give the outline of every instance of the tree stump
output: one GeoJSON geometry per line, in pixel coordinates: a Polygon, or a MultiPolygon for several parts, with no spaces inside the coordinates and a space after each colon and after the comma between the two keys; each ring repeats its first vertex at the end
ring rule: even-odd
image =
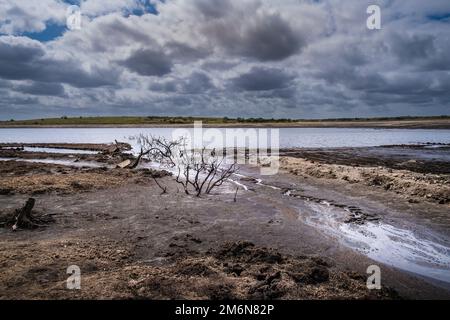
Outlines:
{"type": "Polygon", "coordinates": [[[35,204],[35,199],[33,198],[29,198],[26,203],[22,208],[16,210],[14,220],[15,218],[15,222],[12,228],[13,232],[19,228],[38,228],[36,227],[40,226],[33,222],[33,219],[31,213],[33,208],[35,204]]]}

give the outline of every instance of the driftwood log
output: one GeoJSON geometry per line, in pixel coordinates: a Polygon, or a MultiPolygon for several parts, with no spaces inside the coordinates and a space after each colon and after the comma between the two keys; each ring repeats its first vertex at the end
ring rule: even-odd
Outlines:
{"type": "Polygon", "coordinates": [[[120,153],[127,150],[131,150],[131,146],[129,144],[121,142],[118,142],[116,139],[114,143],[114,144],[109,145],[106,149],[103,150],[103,154],[115,154],[120,153]]]}

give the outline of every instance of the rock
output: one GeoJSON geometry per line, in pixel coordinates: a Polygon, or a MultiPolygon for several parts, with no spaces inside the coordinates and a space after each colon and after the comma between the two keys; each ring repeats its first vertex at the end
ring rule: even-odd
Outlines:
{"type": "Polygon", "coordinates": [[[131,160],[127,159],[129,160],[126,160],[116,165],[117,168],[123,168],[121,169],[128,167],[130,164],[131,166],[131,160]]]}

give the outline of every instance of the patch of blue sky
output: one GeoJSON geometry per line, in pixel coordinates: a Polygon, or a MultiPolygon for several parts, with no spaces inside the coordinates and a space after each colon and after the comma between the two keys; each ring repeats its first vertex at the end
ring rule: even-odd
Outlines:
{"type": "MultiPolygon", "coordinates": [[[[65,24],[59,24],[52,22],[47,22],[46,29],[40,32],[26,32],[20,35],[42,42],[46,42],[51,41],[61,36],[68,30],[65,24]]],[[[158,12],[154,5],[148,0],[139,0],[140,7],[135,8],[131,9],[124,8],[121,13],[126,17],[134,15],[137,16],[141,16],[145,14],[153,14],[157,15],[158,12]]],[[[72,5],[80,5],[80,0],[64,0],[65,3],[72,5]]]]}
{"type": "Polygon", "coordinates": [[[131,10],[125,9],[122,13],[126,16],[134,15],[138,16],[141,16],[145,14],[153,14],[157,16],[158,12],[155,6],[148,0],[139,0],[139,7],[135,8],[131,10]]]}
{"type": "Polygon", "coordinates": [[[68,30],[66,26],[67,25],[62,25],[54,23],[51,22],[46,25],[46,29],[40,32],[26,32],[22,34],[22,35],[41,42],[47,42],[55,39],[63,35],[65,31],[67,31],[68,30]]]}
{"type": "Polygon", "coordinates": [[[449,22],[450,22],[450,12],[446,12],[448,13],[443,13],[428,15],[427,18],[434,21],[449,22]]]}

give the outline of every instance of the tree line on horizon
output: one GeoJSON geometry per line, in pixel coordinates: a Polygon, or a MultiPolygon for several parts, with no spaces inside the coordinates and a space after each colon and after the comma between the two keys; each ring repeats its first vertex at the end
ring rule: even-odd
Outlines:
{"type": "Polygon", "coordinates": [[[0,121],[0,123],[31,124],[37,125],[42,124],[62,124],[66,123],[71,124],[77,123],[94,124],[108,123],[112,124],[157,123],[178,124],[191,123],[194,121],[202,121],[208,123],[282,123],[305,122],[323,122],[354,121],[390,121],[409,120],[432,119],[449,119],[450,115],[442,115],[438,116],[411,116],[381,117],[357,117],[313,119],[272,118],[247,118],[239,117],[235,118],[227,117],[197,117],[189,116],[185,117],[181,116],[172,117],[166,116],[143,116],[139,117],[125,116],[103,117],[102,116],[94,117],[82,117],[84,116],[74,117],[62,116],[59,118],[48,118],[21,120],[10,119],[9,121],[0,121]]]}

